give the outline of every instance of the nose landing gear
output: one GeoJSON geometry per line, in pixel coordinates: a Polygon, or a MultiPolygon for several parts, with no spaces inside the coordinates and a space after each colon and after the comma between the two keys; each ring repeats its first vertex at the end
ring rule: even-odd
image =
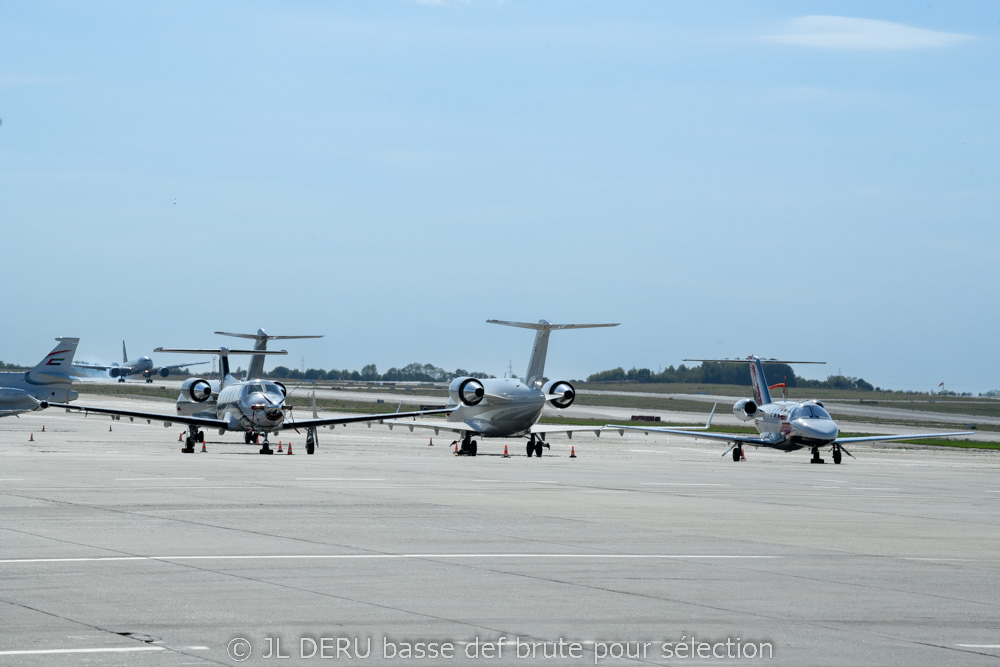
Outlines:
{"type": "MultiPolygon", "coordinates": [[[[818,447],[814,446],[811,450],[812,454],[812,458],[809,463],[816,464],[824,464],[825,460],[820,457],[818,447]]],[[[839,463],[839,453],[835,453],[835,463],[839,463]]]]}
{"type": "Polygon", "coordinates": [[[204,433],[198,429],[198,427],[194,425],[189,425],[189,434],[184,441],[184,446],[181,450],[182,453],[194,453],[194,447],[196,443],[204,443],[205,441],[204,433]]]}
{"type": "Polygon", "coordinates": [[[472,439],[471,435],[465,434],[460,443],[460,447],[456,454],[462,456],[477,456],[478,443],[472,439]]]}

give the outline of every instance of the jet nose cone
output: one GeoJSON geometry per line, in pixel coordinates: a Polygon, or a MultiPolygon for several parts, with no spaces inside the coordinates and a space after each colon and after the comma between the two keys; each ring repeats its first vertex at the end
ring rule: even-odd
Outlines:
{"type": "Polygon", "coordinates": [[[832,441],[838,436],[839,430],[835,422],[828,419],[795,419],[791,424],[800,437],[812,440],[832,441]]]}

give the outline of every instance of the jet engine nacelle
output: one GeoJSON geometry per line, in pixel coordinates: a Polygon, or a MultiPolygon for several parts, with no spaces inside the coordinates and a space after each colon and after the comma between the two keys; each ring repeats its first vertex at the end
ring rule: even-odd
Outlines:
{"type": "Polygon", "coordinates": [[[549,402],[552,406],[561,409],[569,408],[573,403],[575,399],[575,389],[569,382],[560,380],[551,380],[542,387],[542,391],[547,395],[558,395],[561,397],[551,399],[549,402]]]}
{"type": "Polygon", "coordinates": [[[157,373],[160,377],[164,378],[168,377],[170,372],[168,368],[163,367],[159,369],[157,373]]]}
{"type": "Polygon", "coordinates": [[[272,382],[278,386],[281,391],[284,398],[287,398],[288,394],[287,388],[286,387],[283,383],[276,381],[272,382]]]}
{"type": "Polygon", "coordinates": [[[748,421],[754,418],[760,409],[753,400],[747,399],[743,399],[736,402],[733,407],[733,412],[736,417],[742,421],[748,421]]]}
{"type": "Polygon", "coordinates": [[[475,378],[469,377],[461,377],[452,381],[449,387],[449,394],[453,403],[460,403],[471,407],[479,404],[483,399],[485,395],[485,390],[482,382],[475,378]]]}
{"type": "Polygon", "coordinates": [[[189,378],[182,383],[181,388],[182,395],[194,402],[200,403],[208,400],[212,394],[211,386],[208,381],[200,378],[189,378]]]}
{"type": "Polygon", "coordinates": [[[116,367],[111,367],[108,371],[109,376],[113,378],[118,378],[121,373],[120,369],[116,367]]]}

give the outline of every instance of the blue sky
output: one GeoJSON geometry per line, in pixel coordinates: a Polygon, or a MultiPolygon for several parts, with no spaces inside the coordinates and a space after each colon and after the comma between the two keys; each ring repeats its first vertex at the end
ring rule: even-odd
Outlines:
{"type": "Polygon", "coordinates": [[[809,378],[840,371],[886,387],[980,392],[1000,387],[1000,363],[993,351],[997,328],[998,93],[1000,5],[992,2],[733,2],[443,1],[376,0],[363,2],[8,3],[0,29],[0,214],[4,231],[5,327],[0,359],[27,363],[42,358],[55,335],[81,336],[81,358],[114,361],[124,337],[135,355],[162,346],[223,345],[213,330],[325,333],[324,340],[288,344],[287,365],[354,369],[373,362],[382,370],[416,361],[503,373],[509,361],[522,373],[530,350],[531,332],[486,325],[484,319],[623,322],[618,329],[556,333],[546,373],[571,379],[612,367],[676,365],[685,357],[758,355],[826,360],[829,366],[800,369],[809,378]]]}

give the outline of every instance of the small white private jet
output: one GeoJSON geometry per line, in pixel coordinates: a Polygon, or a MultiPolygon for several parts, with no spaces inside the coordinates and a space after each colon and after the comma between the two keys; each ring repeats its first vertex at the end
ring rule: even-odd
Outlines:
{"type": "Polygon", "coordinates": [[[819,452],[821,448],[831,447],[834,464],[841,464],[842,454],[853,457],[844,445],[864,442],[909,440],[969,435],[973,432],[923,433],[880,436],[839,437],[839,428],[819,400],[798,401],[772,401],[763,370],[763,364],[825,363],[786,361],[762,359],[752,355],[745,359],[685,359],[684,361],[706,362],[749,363],[754,399],[740,399],[733,406],[734,415],[742,421],[752,421],[760,435],[756,437],[740,434],[697,432],[678,429],[614,425],[607,425],[608,429],[617,429],[621,435],[626,430],[658,432],[687,437],[713,439],[733,443],[723,456],[731,452],[734,462],[743,460],[743,446],[765,447],[787,451],[809,448],[812,454],[811,463],[825,463],[819,452]]]}

